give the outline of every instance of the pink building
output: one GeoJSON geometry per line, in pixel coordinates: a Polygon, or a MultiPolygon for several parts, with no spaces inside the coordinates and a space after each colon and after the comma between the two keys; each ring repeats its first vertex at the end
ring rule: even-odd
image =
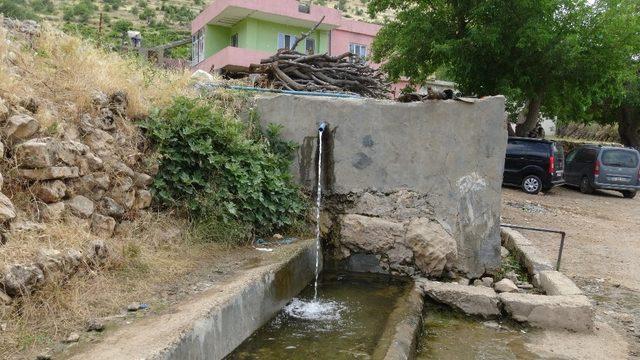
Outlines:
{"type": "Polygon", "coordinates": [[[270,56],[281,48],[289,48],[299,34],[307,31],[324,16],[324,21],[313,34],[297,47],[298,51],[309,53],[327,53],[334,55],[351,52],[364,57],[369,56],[372,42],[381,26],[344,18],[338,10],[326,7],[302,4],[296,0],[216,0],[201,12],[191,24],[192,36],[192,67],[210,72],[228,72],[246,71],[250,65],[270,56]]]}

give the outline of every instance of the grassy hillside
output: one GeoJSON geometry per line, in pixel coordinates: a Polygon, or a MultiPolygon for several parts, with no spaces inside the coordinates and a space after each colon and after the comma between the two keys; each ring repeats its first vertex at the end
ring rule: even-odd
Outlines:
{"type": "MultiPolygon", "coordinates": [[[[115,48],[120,44],[122,32],[130,29],[142,31],[144,46],[149,47],[188,37],[190,21],[211,1],[203,0],[36,0],[0,0],[0,10],[6,17],[47,21],[69,33],[92,39],[108,48],[115,48]]],[[[314,4],[340,9],[348,18],[378,22],[383,19],[371,20],[366,14],[367,0],[313,0],[314,4]]],[[[189,44],[173,50],[171,55],[176,58],[190,58],[189,44]]]]}

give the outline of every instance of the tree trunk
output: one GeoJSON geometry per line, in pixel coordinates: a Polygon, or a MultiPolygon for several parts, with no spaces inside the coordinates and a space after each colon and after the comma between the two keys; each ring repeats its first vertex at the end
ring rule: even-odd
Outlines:
{"type": "Polygon", "coordinates": [[[538,96],[535,98],[529,100],[527,114],[524,122],[516,126],[516,135],[520,137],[527,137],[531,131],[535,128],[538,122],[542,101],[542,96],[538,96]]]}
{"type": "Polygon", "coordinates": [[[618,120],[618,131],[623,145],[640,149],[640,110],[633,108],[630,106],[622,106],[619,113],[618,120]]]}

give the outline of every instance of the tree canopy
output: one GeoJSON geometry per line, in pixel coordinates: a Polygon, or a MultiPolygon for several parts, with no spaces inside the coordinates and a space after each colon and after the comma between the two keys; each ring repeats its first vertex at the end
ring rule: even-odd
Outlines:
{"type": "Polygon", "coordinates": [[[640,22],[636,0],[421,0],[371,0],[368,9],[371,15],[391,10],[397,16],[385,24],[374,41],[373,50],[374,61],[382,62],[392,78],[406,76],[416,83],[420,83],[437,70],[444,68],[451,81],[455,81],[464,93],[482,96],[503,94],[524,109],[527,120],[517,128],[518,135],[525,135],[535,126],[540,112],[566,118],[584,115],[597,104],[607,99],[614,102],[620,100],[626,85],[637,73],[631,56],[640,53],[640,22]]]}

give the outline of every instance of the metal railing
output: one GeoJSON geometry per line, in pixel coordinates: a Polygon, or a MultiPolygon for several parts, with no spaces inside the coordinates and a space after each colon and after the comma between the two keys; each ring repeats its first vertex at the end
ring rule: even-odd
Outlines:
{"type": "Polygon", "coordinates": [[[508,224],[502,224],[499,226],[509,228],[526,230],[542,232],[559,234],[561,236],[559,249],[556,266],[556,270],[559,271],[560,267],[561,261],[564,245],[566,234],[566,232],[558,230],[552,229],[541,228],[525,226],[516,225],[508,224]]]}

